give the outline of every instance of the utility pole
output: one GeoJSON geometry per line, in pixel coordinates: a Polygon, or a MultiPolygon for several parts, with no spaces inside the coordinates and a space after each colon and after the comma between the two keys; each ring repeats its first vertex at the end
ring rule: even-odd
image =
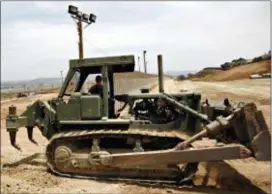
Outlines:
{"type": "Polygon", "coordinates": [[[146,50],[144,50],[143,53],[143,62],[144,68],[144,72],[147,73],[146,60],[145,55],[146,57],[146,50]]]}
{"type": "Polygon", "coordinates": [[[43,90],[42,86],[43,88],[43,84],[41,83],[39,84],[40,90],[40,94],[42,94],[43,90]]]}
{"type": "Polygon", "coordinates": [[[83,35],[82,26],[82,22],[83,21],[79,20],[77,22],[77,27],[79,38],[79,44],[78,42],[79,46],[79,59],[82,60],[83,60],[83,35]]]}
{"type": "Polygon", "coordinates": [[[140,57],[138,55],[138,71],[140,72],[141,71],[140,66],[140,57]]]}
{"type": "Polygon", "coordinates": [[[63,86],[63,71],[62,70],[60,71],[61,75],[61,82],[63,86]]]}
{"type": "Polygon", "coordinates": [[[24,92],[26,92],[26,84],[23,84],[24,92]]]}
{"type": "MultiPolygon", "coordinates": [[[[78,8],[72,5],[69,5],[68,8],[68,12],[74,20],[76,22],[79,39],[78,45],[79,55],[79,59],[81,62],[84,58],[83,39],[83,33],[82,24],[83,22],[87,24],[84,28],[84,29],[90,25],[90,24],[95,23],[96,19],[96,17],[94,14],[90,14],[82,13],[82,12],[78,10],[78,8]]],[[[75,81],[75,85],[78,80],[78,76],[76,73],[73,78],[73,80],[75,81]]],[[[73,83],[73,82],[74,81],[70,82],[73,83]]]]}

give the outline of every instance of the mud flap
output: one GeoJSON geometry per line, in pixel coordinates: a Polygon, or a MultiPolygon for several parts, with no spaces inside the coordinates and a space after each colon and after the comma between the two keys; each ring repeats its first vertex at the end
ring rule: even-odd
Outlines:
{"type": "Polygon", "coordinates": [[[260,161],[270,161],[271,159],[271,135],[268,129],[257,134],[253,139],[251,143],[252,148],[256,159],[260,161]]]}

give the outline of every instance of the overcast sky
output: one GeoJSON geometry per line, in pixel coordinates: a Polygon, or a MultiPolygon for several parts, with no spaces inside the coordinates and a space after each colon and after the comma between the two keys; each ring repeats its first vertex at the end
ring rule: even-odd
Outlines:
{"type": "Polygon", "coordinates": [[[151,2],[102,2],[55,2],[51,1],[45,2],[7,2],[1,2],[1,80],[16,80],[33,79],[41,77],[55,77],[60,76],[60,70],[67,72],[69,59],[78,57],[78,38],[75,24],[67,12],[69,4],[76,5],[84,12],[97,14],[97,21],[84,30],[84,57],[93,57],[111,55],[133,54],[141,57],[142,66],[142,51],[147,49],[148,72],[157,72],[157,55],[162,53],[164,62],[164,70],[199,70],[207,66],[217,66],[238,57],[250,58],[263,54],[270,49],[270,1],[251,2],[237,2],[233,1],[227,2],[151,2]]]}

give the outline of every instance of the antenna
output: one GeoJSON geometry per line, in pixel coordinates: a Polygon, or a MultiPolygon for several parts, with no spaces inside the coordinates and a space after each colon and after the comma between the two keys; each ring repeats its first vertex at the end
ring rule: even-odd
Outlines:
{"type": "Polygon", "coordinates": [[[140,57],[138,55],[138,71],[141,72],[140,63],[140,57]]]}
{"type": "Polygon", "coordinates": [[[61,76],[61,81],[63,86],[63,71],[61,70],[60,72],[61,76]]]}

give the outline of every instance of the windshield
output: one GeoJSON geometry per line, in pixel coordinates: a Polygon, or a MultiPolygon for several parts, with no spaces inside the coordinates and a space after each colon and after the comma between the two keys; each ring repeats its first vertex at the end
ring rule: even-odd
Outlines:
{"type": "Polygon", "coordinates": [[[95,85],[96,81],[95,83],[95,77],[98,75],[102,76],[100,75],[102,74],[90,74],[86,79],[84,85],[82,87],[81,92],[88,93],[89,89],[94,85],[95,85]]]}
{"type": "Polygon", "coordinates": [[[74,76],[69,83],[67,88],[65,94],[70,94],[74,92],[78,81],[79,80],[79,76],[80,76],[79,72],[76,72],[74,76]]]}

